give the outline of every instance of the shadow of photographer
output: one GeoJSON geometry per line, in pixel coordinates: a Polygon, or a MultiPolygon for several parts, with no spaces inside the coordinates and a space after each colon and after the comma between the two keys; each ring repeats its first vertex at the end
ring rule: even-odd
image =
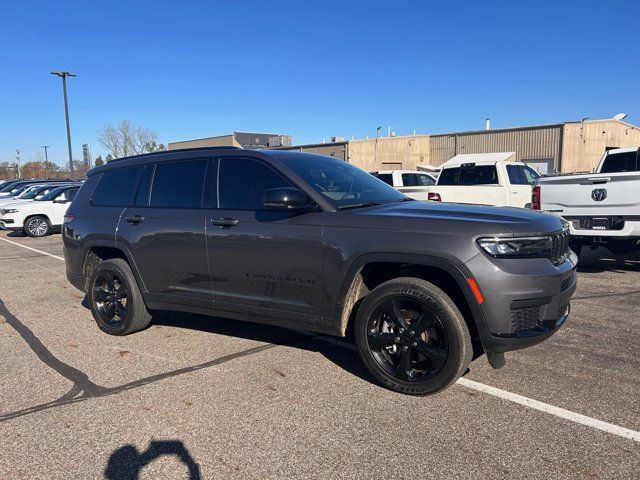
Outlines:
{"type": "Polygon", "coordinates": [[[198,480],[201,478],[200,471],[200,466],[195,461],[183,443],[177,440],[168,440],[160,441],[152,440],[147,450],[141,452],[133,445],[126,445],[114,451],[111,455],[104,473],[107,480],[135,480],[140,478],[140,474],[143,468],[162,456],[176,456],[188,469],[188,480],[198,480]]]}

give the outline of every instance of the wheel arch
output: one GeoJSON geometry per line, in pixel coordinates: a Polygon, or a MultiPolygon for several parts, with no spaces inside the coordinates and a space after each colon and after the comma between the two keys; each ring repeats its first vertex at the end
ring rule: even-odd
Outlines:
{"type": "Polygon", "coordinates": [[[334,318],[338,325],[339,334],[345,336],[353,324],[360,302],[376,286],[385,281],[402,276],[411,276],[427,280],[444,290],[454,301],[462,312],[473,338],[479,340],[486,326],[483,314],[468,283],[468,278],[472,278],[471,274],[449,260],[443,258],[424,255],[393,253],[374,253],[363,255],[354,260],[349,268],[341,289],[339,299],[335,307],[334,318]]]}
{"type": "Polygon", "coordinates": [[[91,275],[96,266],[102,261],[117,258],[125,260],[131,269],[141,291],[146,291],[134,261],[129,251],[116,243],[115,240],[104,240],[104,239],[86,243],[82,257],[82,273],[86,288],[88,289],[88,282],[91,275]]]}

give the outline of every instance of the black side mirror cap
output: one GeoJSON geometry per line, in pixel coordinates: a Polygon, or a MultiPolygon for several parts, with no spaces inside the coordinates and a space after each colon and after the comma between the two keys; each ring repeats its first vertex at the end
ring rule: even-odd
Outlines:
{"type": "Polygon", "coordinates": [[[283,187],[266,190],[263,195],[263,206],[268,209],[281,210],[307,210],[311,208],[307,197],[300,189],[289,187],[283,187]]]}

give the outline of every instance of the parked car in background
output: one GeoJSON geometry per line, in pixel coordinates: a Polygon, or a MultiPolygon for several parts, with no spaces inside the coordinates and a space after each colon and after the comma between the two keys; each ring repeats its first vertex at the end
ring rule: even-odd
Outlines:
{"type": "Polygon", "coordinates": [[[539,179],[533,190],[532,208],[558,214],[568,221],[572,238],[572,248],[579,253],[582,246],[604,246],[615,255],[629,254],[639,249],[640,231],[640,147],[627,148],[611,149],[603,155],[594,173],[543,177],[539,179]]]}
{"type": "Polygon", "coordinates": [[[371,172],[371,174],[391,186],[410,197],[417,200],[428,200],[429,186],[436,184],[436,179],[433,175],[424,172],[408,170],[383,170],[385,171],[371,172]]]}
{"type": "Polygon", "coordinates": [[[531,200],[532,186],[540,176],[537,172],[522,162],[486,159],[489,154],[468,154],[455,157],[444,165],[435,186],[429,188],[428,200],[469,204],[521,207],[530,207],[531,200]],[[479,161],[473,161],[477,156],[479,161]]]}
{"type": "Polygon", "coordinates": [[[11,230],[21,230],[30,237],[42,237],[60,229],[62,225],[66,211],[79,189],[80,185],[69,185],[56,187],[40,198],[29,201],[24,201],[0,206],[0,228],[11,230]]]}
{"type": "Polygon", "coordinates": [[[570,299],[576,287],[576,257],[568,248],[568,231],[560,217],[524,209],[505,209],[415,201],[351,164],[327,156],[280,150],[250,150],[214,147],[163,152],[121,159],[93,169],[67,212],[62,234],[68,280],[85,293],[98,328],[111,335],[125,335],[144,329],[152,320],[152,310],[190,311],[220,317],[316,331],[341,336],[353,331],[363,363],[383,386],[413,395],[432,394],[449,386],[467,370],[473,355],[484,351],[495,369],[504,365],[504,352],[538,344],[551,336],[568,319],[570,299]]]}

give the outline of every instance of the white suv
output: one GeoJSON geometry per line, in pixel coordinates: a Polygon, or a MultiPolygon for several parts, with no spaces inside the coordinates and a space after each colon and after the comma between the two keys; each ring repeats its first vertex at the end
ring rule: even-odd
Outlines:
{"type": "Polygon", "coordinates": [[[40,237],[50,234],[54,230],[59,230],[62,225],[67,209],[80,187],[76,185],[55,188],[41,198],[30,201],[17,202],[0,207],[0,228],[11,230],[23,230],[26,235],[33,237],[40,237]]]}

